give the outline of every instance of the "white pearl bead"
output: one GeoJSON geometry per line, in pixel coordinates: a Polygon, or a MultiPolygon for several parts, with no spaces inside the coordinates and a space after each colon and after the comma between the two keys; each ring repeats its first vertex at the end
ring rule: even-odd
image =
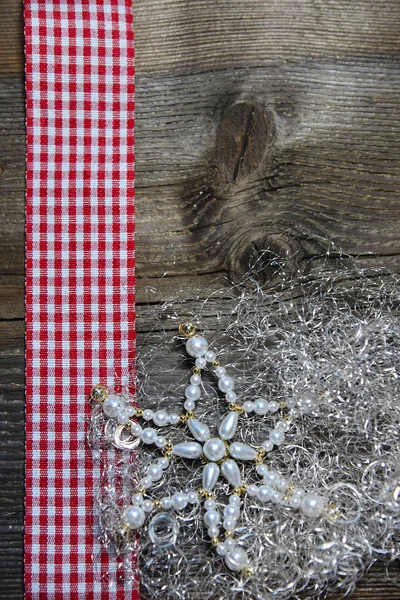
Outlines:
{"type": "Polygon", "coordinates": [[[243,408],[247,415],[253,412],[254,410],[254,402],[250,401],[245,401],[243,404],[243,408]]]}
{"type": "Polygon", "coordinates": [[[153,509],[153,504],[151,500],[145,500],[142,505],[144,511],[147,512],[151,512],[153,509]]]}
{"type": "Polygon", "coordinates": [[[236,547],[225,555],[225,562],[227,567],[233,571],[238,572],[244,569],[248,564],[248,557],[246,552],[242,548],[236,547]]]}
{"type": "Polygon", "coordinates": [[[146,475],[152,479],[152,481],[157,481],[161,479],[162,477],[163,472],[161,466],[157,464],[152,464],[147,468],[146,475]]]}
{"type": "Polygon", "coordinates": [[[254,401],[254,412],[259,415],[265,415],[268,411],[268,402],[263,399],[258,399],[254,401]]]}
{"type": "Polygon", "coordinates": [[[215,509],[216,507],[216,503],[214,500],[210,499],[209,499],[204,502],[204,507],[206,511],[211,511],[215,509]]]}
{"type": "Polygon", "coordinates": [[[225,444],[221,439],[217,438],[211,438],[205,442],[203,449],[204,454],[210,461],[214,461],[216,462],[220,460],[224,457],[226,450],[225,444]]]}
{"type": "Polygon", "coordinates": [[[278,480],[279,480],[279,476],[276,472],[271,470],[271,471],[266,472],[263,477],[264,477],[264,481],[270,485],[275,486],[278,480]]]}
{"type": "Polygon", "coordinates": [[[236,494],[232,494],[229,498],[229,503],[234,505],[239,506],[240,504],[240,496],[236,494]]]}
{"type": "Polygon", "coordinates": [[[224,507],[223,514],[226,520],[227,519],[236,519],[238,518],[240,514],[240,510],[239,509],[236,505],[230,504],[224,507]]]}
{"type": "Polygon", "coordinates": [[[142,441],[146,444],[152,444],[154,443],[156,438],[157,438],[157,431],[152,428],[148,427],[144,429],[143,430],[140,437],[142,441]]]}
{"type": "Polygon", "coordinates": [[[269,402],[268,403],[268,411],[272,413],[274,413],[278,411],[279,409],[279,403],[276,401],[271,401],[269,402]]]}
{"type": "Polygon", "coordinates": [[[139,486],[146,488],[144,489],[150,488],[153,482],[152,482],[151,478],[146,476],[147,477],[143,477],[139,482],[139,486]]]}
{"type": "Polygon", "coordinates": [[[273,443],[269,440],[265,440],[261,445],[263,449],[267,452],[271,452],[273,449],[273,443]]]}
{"type": "Polygon", "coordinates": [[[204,369],[206,366],[206,362],[207,362],[205,358],[203,357],[198,357],[195,362],[195,366],[200,369],[204,369]]]}
{"type": "Polygon", "coordinates": [[[188,339],[186,343],[186,350],[189,355],[196,358],[203,356],[207,351],[208,347],[208,343],[206,339],[202,336],[197,334],[188,339]]]}
{"type": "Polygon", "coordinates": [[[211,510],[213,511],[208,511],[205,513],[203,518],[204,522],[207,526],[207,527],[216,526],[220,523],[221,519],[219,512],[215,510],[211,510]]]}
{"type": "Polygon", "coordinates": [[[260,502],[265,503],[270,501],[272,497],[272,493],[273,491],[270,486],[266,485],[263,485],[258,488],[258,491],[257,496],[260,501],[260,502]]]}
{"type": "Polygon", "coordinates": [[[142,494],[138,493],[135,493],[132,497],[132,504],[137,505],[138,505],[142,504],[144,499],[142,494]]]}
{"type": "Polygon", "coordinates": [[[231,459],[227,459],[222,462],[221,467],[221,471],[225,479],[235,488],[239,488],[242,483],[242,479],[239,468],[236,462],[231,459]]]}
{"type": "Polygon", "coordinates": [[[239,442],[235,442],[231,444],[229,450],[229,454],[234,458],[241,460],[255,460],[257,456],[257,452],[251,447],[243,443],[239,442]]]}
{"type": "Polygon", "coordinates": [[[302,501],[301,497],[296,496],[292,495],[289,501],[290,506],[295,509],[299,509],[301,506],[302,501]]]}
{"type": "Polygon", "coordinates": [[[290,427],[290,421],[284,420],[280,421],[277,421],[279,422],[275,425],[275,429],[278,429],[284,432],[285,432],[289,431],[290,427]]]}
{"type": "Polygon", "coordinates": [[[129,419],[129,417],[128,412],[124,409],[126,408],[123,408],[119,410],[117,417],[118,423],[122,424],[126,423],[129,419]]]}
{"type": "Polygon", "coordinates": [[[153,410],[149,409],[145,409],[143,413],[143,416],[144,420],[148,421],[152,420],[153,416],[154,415],[153,410]]]}
{"type": "Polygon", "coordinates": [[[250,484],[248,487],[247,493],[250,497],[254,497],[257,496],[258,492],[258,487],[254,484],[250,484]]]}
{"type": "Polygon", "coordinates": [[[136,529],[140,528],[143,524],[145,520],[145,513],[143,509],[138,506],[131,505],[127,506],[124,512],[123,518],[127,526],[132,529],[136,529]]]}
{"type": "Polygon", "coordinates": [[[218,527],[214,526],[208,528],[208,535],[210,538],[214,538],[218,537],[220,533],[220,529],[218,527]]]}
{"type": "Polygon", "coordinates": [[[226,368],[224,367],[218,367],[215,369],[215,373],[218,378],[222,377],[222,376],[226,375],[226,368]]]}
{"type": "Polygon", "coordinates": [[[103,403],[102,407],[105,414],[110,417],[112,418],[116,418],[118,414],[119,410],[121,406],[121,401],[119,397],[118,396],[110,395],[103,403]]]}
{"type": "Polygon", "coordinates": [[[154,413],[153,418],[154,423],[158,426],[163,426],[167,424],[169,420],[168,415],[168,413],[164,410],[159,410],[154,413]]]}
{"type": "Polygon", "coordinates": [[[235,527],[236,523],[235,519],[234,519],[228,518],[230,519],[225,519],[223,522],[223,526],[226,531],[233,531],[235,527]]]}
{"type": "Polygon", "coordinates": [[[216,355],[215,352],[211,351],[207,351],[205,354],[205,357],[206,361],[211,363],[212,362],[216,359],[216,355]]]}
{"type": "Polygon", "coordinates": [[[195,406],[195,402],[191,400],[186,400],[184,403],[184,407],[186,411],[191,412],[194,410],[195,406]]]}
{"type": "Polygon", "coordinates": [[[199,458],[202,453],[202,448],[200,444],[196,442],[185,442],[177,444],[173,447],[173,453],[177,456],[184,458],[192,459],[199,458]]]}
{"type": "Polygon", "coordinates": [[[187,400],[196,401],[200,398],[201,394],[200,386],[196,385],[190,385],[186,387],[185,392],[185,396],[187,400]]]}
{"type": "Polygon", "coordinates": [[[138,423],[132,423],[131,427],[131,431],[132,435],[137,436],[137,437],[140,436],[143,430],[142,426],[138,423]]]}
{"type": "Polygon", "coordinates": [[[191,491],[187,493],[187,495],[188,503],[193,504],[197,504],[199,501],[197,493],[195,491],[191,491]]]}
{"type": "Polygon", "coordinates": [[[227,551],[231,551],[238,546],[235,540],[230,538],[229,537],[226,541],[225,539],[225,546],[227,551]]]}
{"type": "Polygon", "coordinates": [[[225,544],[226,543],[221,543],[217,545],[216,550],[217,554],[222,557],[226,555],[227,551],[225,544]]]}
{"type": "Polygon", "coordinates": [[[273,490],[272,492],[271,499],[273,503],[280,503],[282,499],[282,493],[276,490],[273,490]]]}
{"type": "Polygon", "coordinates": [[[157,462],[162,467],[160,468],[164,469],[164,470],[168,468],[170,464],[170,460],[169,459],[165,457],[160,457],[157,462]]]}
{"type": "Polygon", "coordinates": [[[274,429],[270,431],[269,435],[269,439],[273,444],[278,446],[282,444],[285,440],[285,436],[284,432],[278,429],[274,429]]]}
{"type": "Polygon", "coordinates": [[[199,386],[201,383],[201,376],[195,374],[190,377],[190,383],[195,386],[199,386]]]}
{"type": "Polygon", "coordinates": [[[178,492],[174,494],[172,498],[174,507],[177,510],[182,510],[187,507],[187,502],[188,502],[186,494],[179,492],[178,492]]]}
{"type": "Polygon", "coordinates": [[[233,390],[235,385],[235,383],[232,377],[226,375],[222,377],[221,377],[218,382],[218,388],[219,388],[221,392],[226,393],[233,390]]]}
{"type": "Polygon", "coordinates": [[[210,431],[207,425],[194,418],[189,418],[187,424],[191,432],[195,439],[201,442],[204,442],[211,437],[210,431]]]}
{"type": "Polygon", "coordinates": [[[220,473],[220,469],[218,465],[214,462],[210,462],[204,466],[202,474],[202,484],[203,488],[207,491],[212,491],[216,484],[218,480],[220,473]]]}
{"type": "Polygon", "coordinates": [[[267,465],[263,464],[256,466],[256,470],[259,475],[263,477],[267,472],[268,474],[268,469],[267,465]]]}
{"type": "Polygon", "coordinates": [[[234,391],[230,390],[232,391],[228,391],[225,396],[227,402],[230,403],[236,402],[237,398],[237,394],[234,391]]]}
{"type": "Polygon", "coordinates": [[[281,491],[285,491],[288,485],[288,481],[285,478],[281,477],[280,477],[277,482],[276,487],[281,491]]]}
{"type": "Polygon", "coordinates": [[[155,440],[155,444],[158,448],[162,448],[165,446],[166,442],[166,438],[163,436],[157,436],[155,440]]]}
{"type": "Polygon", "coordinates": [[[169,414],[169,423],[173,425],[177,424],[179,422],[179,418],[180,418],[178,413],[177,413],[174,412],[169,414]]]}
{"type": "Polygon", "coordinates": [[[324,509],[324,503],[321,497],[315,494],[306,494],[303,498],[301,504],[301,510],[303,514],[307,516],[312,518],[316,518],[320,516],[324,509]]]}
{"type": "Polygon", "coordinates": [[[224,440],[228,440],[232,438],[235,434],[237,428],[238,422],[238,413],[234,412],[235,411],[230,411],[223,419],[219,428],[219,436],[224,440]]]}
{"type": "Polygon", "coordinates": [[[163,497],[161,500],[161,505],[164,510],[168,510],[172,508],[173,506],[173,502],[171,498],[169,497],[163,497]]]}

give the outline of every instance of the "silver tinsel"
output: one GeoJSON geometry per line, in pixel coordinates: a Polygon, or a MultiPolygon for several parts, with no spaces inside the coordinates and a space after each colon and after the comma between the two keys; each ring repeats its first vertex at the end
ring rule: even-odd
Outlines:
{"type": "MultiPolygon", "coordinates": [[[[318,492],[332,508],[332,517],[308,521],[300,513],[282,505],[262,504],[245,495],[238,538],[252,558],[254,574],[244,579],[228,570],[208,542],[199,505],[175,514],[178,530],[176,543],[166,547],[151,540],[146,524],[138,537],[121,530],[121,508],[128,504],[147,465],[162,454],[142,446],[131,452],[113,449],[113,428],[98,405],[93,408],[88,438],[102,466],[96,510],[100,538],[116,560],[116,578],[135,588],[140,580],[141,597],[188,600],[241,598],[259,600],[317,596],[332,589],[351,590],[367,568],[376,559],[385,560],[390,578],[393,564],[400,556],[400,410],[399,387],[400,360],[399,281],[387,271],[359,269],[355,263],[340,256],[333,264],[331,255],[293,275],[277,274],[266,292],[258,287],[254,268],[241,286],[223,290],[224,303],[198,299],[189,304],[172,299],[161,306],[148,309],[148,315],[159,322],[138,351],[136,370],[139,406],[180,408],[190,368],[176,327],[189,316],[205,329],[212,348],[235,377],[240,401],[258,398],[283,400],[296,417],[284,444],[268,455],[267,464],[301,488],[318,492]]],[[[153,495],[200,487],[201,466],[174,460],[153,495]]],[[[211,427],[227,409],[211,378],[205,380],[203,397],[195,413],[211,427]]],[[[263,434],[278,419],[278,415],[249,416],[241,420],[237,440],[258,444],[263,434]]],[[[170,426],[167,436],[174,440],[182,437],[181,426],[170,426]]],[[[258,480],[254,472],[243,466],[243,473],[248,484],[258,480]]]]}

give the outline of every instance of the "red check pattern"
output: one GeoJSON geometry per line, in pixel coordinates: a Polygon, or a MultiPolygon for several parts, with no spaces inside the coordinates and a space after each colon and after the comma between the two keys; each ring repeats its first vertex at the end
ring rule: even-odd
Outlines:
{"type": "Polygon", "coordinates": [[[26,490],[25,587],[27,600],[137,598],[137,594],[113,578],[113,563],[108,554],[100,548],[93,530],[93,501],[101,470],[85,441],[87,423],[91,408],[88,398],[93,385],[101,381],[112,387],[127,385],[135,348],[134,289],[134,136],[134,93],[133,32],[130,0],[25,0],[27,126],[26,289],[26,490]]]}

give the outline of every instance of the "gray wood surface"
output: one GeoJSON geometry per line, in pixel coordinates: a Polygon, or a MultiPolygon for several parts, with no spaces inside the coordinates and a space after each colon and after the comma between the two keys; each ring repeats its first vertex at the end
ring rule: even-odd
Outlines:
{"type": "MultiPolygon", "coordinates": [[[[147,302],[156,307],[177,294],[183,302],[199,295],[205,297],[221,285],[227,273],[234,280],[240,279],[250,259],[270,246],[293,269],[324,248],[323,237],[328,235],[346,252],[360,256],[364,265],[384,265],[400,272],[399,205],[400,152],[400,3],[396,0],[137,0],[135,6],[137,84],[136,141],[137,200],[136,205],[138,344],[156,323],[147,302]]],[[[22,599],[23,548],[24,366],[23,286],[24,266],[24,162],[25,152],[22,17],[22,0],[0,1],[0,290],[2,298],[0,310],[1,427],[0,444],[0,598],[22,599]]],[[[359,600],[400,598],[400,590],[385,580],[383,568],[377,563],[362,580],[353,596],[359,600]]]]}

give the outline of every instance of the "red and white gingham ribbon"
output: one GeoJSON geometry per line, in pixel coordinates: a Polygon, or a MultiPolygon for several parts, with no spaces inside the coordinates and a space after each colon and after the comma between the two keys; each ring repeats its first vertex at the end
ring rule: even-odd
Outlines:
{"type": "Polygon", "coordinates": [[[134,99],[133,32],[130,0],[25,0],[27,124],[26,291],[26,496],[25,585],[27,599],[79,599],[134,598],[138,595],[124,588],[123,584],[101,583],[102,572],[109,569],[109,556],[101,551],[93,532],[93,496],[100,474],[85,440],[87,421],[91,408],[88,399],[92,385],[101,381],[111,387],[126,386],[135,349],[134,308],[134,188],[133,119],[134,99]]]}

